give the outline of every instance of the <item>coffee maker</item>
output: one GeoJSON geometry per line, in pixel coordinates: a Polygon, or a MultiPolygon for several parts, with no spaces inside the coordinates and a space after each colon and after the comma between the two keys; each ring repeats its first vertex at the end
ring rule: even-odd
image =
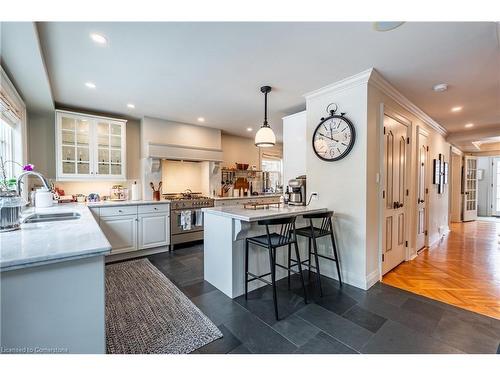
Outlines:
{"type": "Polygon", "coordinates": [[[289,180],[288,185],[290,189],[289,198],[289,205],[299,206],[306,205],[306,176],[302,175],[297,177],[294,179],[289,180]]]}

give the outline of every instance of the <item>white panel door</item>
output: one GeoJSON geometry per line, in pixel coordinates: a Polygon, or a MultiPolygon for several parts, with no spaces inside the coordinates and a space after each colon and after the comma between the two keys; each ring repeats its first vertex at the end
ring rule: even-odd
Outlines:
{"type": "Polygon", "coordinates": [[[384,116],[384,169],[385,183],[383,196],[384,212],[382,232],[382,247],[383,251],[382,270],[384,274],[405,260],[406,237],[406,199],[407,161],[407,142],[408,126],[389,116],[384,116]]]}
{"type": "Polygon", "coordinates": [[[428,136],[420,132],[418,135],[417,168],[417,224],[416,251],[420,250],[425,247],[426,243],[427,229],[427,212],[428,174],[427,175],[428,168],[428,136]]]}
{"type": "Polygon", "coordinates": [[[165,246],[169,244],[170,235],[169,230],[169,224],[170,222],[168,214],[139,214],[139,249],[153,248],[154,247],[165,246]]]}
{"type": "Polygon", "coordinates": [[[477,161],[476,157],[470,156],[465,156],[464,161],[464,199],[463,220],[468,221],[477,220],[477,188],[478,184],[477,175],[477,161]]]}
{"type": "Polygon", "coordinates": [[[495,158],[493,164],[493,199],[492,204],[493,208],[492,213],[493,216],[500,216],[500,158],[495,158]]]}
{"type": "Polygon", "coordinates": [[[137,250],[137,215],[124,215],[120,216],[100,217],[100,225],[101,229],[112,246],[111,254],[119,253],[137,250]]]}

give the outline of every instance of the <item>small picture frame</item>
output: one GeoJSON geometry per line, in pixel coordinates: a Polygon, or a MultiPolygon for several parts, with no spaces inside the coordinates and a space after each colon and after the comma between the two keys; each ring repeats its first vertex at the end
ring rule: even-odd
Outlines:
{"type": "Polygon", "coordinates": [[[448,162],[444,162],[444,174],[443,172],[444,184],[447,185],[448,183],[449,168],[449,164],[448,162]]]}

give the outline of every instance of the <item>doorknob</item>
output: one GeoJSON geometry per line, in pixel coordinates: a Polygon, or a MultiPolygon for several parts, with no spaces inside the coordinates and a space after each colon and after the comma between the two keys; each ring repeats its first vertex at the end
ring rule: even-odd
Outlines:
{"type": "Polygon", "coordinates": [[[393,209],[397,209],[399,206],[399,202],[394,202],[393,205],[393,209]]]}

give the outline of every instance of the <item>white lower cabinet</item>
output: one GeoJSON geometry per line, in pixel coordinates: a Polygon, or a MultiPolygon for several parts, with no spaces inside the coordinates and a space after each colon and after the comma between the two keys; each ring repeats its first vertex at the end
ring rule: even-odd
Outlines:
{"type": "Polygon", "coordinates": [[[168,245],[170,236],[169,233],[169,214],[160,213],[158,214],[139,214],[138,227],[139,225],[138,249],[144,249],[168,245]]]}
{"type": "Polygon", "coordinates": [[[137,236],[138,232],[137,219],[137,215],[125,215],[119,216],[100,217],[100,226],[102,230],[112,247],[111,255],[112,254],[131,251],[138,249],[137,244],[137,236]]]}
{"type": "MultiPolygon", "coordinates": [[[[142,205],[137,206],[133,205],[114,207],[101,207],[99,210],[99,216],[95,218],[99,223],[101,229],[112,246],[111,255],[121,253],[170,245],[170,213],[168,204],[161,205],[142,205]]],[[[97,212],[94,208],[93,213],[97,212]]]]}

